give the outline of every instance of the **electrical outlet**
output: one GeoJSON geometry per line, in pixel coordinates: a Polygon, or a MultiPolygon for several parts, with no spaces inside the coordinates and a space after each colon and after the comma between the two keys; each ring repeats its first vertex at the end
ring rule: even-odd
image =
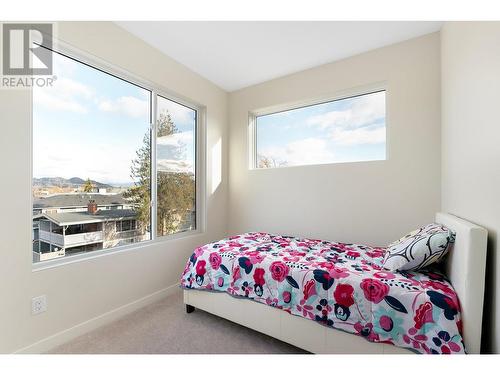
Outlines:
{"type": "Polygon", "coordinates": [[[36,297],[32,298],[32,315],[36,315],[46,311],[47,309],[47,300],[45,295],[43,295],[36,297]]]}

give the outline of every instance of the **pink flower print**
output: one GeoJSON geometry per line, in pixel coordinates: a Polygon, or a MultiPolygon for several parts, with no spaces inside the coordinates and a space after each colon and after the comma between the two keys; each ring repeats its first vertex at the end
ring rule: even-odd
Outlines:
{"type": "Polygon", "coordinates": [[[276,261],[272,263],[271,264],[269,268],[272,278],[277,281],[281,282],[285,279],[289,272],[289,267],[284,263],[280,261],[276,261]]]}
{"type": "Polygon", "coordinates": [[[217,253],[211,253],[209,257],[209,261],[212,268],[212,269],[217,270],[218,270],[221,264],[222,260],[221,256],[217,253]]]}
{"type": "Polygon", "coordinates": [[[389,286],[376,279],[363,279],[360,285],[364,292],[365,298],[371,302],[378,303],[382,301],[386,297],[389,292],[389,286]]]}

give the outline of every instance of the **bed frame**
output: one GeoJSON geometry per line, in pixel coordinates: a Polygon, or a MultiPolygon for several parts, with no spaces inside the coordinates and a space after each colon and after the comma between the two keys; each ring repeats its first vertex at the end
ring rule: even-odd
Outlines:
{"type": "MultiPolygon", "coordinates": [[[[386,344],[372,343],[359,336],[323,326],[314,321],[299,317],[266,305],[242,298],[235,298],[225,293],[211,293],[201,290],[184,290],[184,302],[188,313],[193,312],[195,307],[278,339],[313,353],[322,354],[410,354],[410,350],[386,344]]],[[[480,350],[485,276],[487,232],[484,228],[452,215],[438,212],[435,220],[456,232],[456,241],[453,249],[447,259],[446,270],[449,278],[458,295],[461,304],[464,342],[468,353],[479,354],[480,350]]]]}

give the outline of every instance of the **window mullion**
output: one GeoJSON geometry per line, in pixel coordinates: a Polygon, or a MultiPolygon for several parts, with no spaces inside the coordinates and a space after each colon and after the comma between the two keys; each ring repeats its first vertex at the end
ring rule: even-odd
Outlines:
{"type": "Polygon", "coordinates": [[[157,94],[154,90],[152,93],[151,110],[151,155],[151,204],[151,235],[153,240],[157,238],[157,170],[157,94]]]}

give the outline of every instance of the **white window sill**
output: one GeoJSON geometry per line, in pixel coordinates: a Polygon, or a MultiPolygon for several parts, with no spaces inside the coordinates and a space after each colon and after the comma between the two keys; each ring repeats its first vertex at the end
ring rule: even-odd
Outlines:
{"type": "Polygon", "coordinates": [[[144,250],[146,248],[178,240],[193,238],[203,235],[203,231],[197,229],[191,231],[178,233],[167,236],[160,237],[153,240],[144,241],[139,243],[135,243],[128,245],[124,245],[111,248],[92,251],[76,255],[57,258],[36,263],[32,263],[32,272],[36,272],[54,268],[74,263],[82,262],[106,256],[140,250],[144,250]]]}

